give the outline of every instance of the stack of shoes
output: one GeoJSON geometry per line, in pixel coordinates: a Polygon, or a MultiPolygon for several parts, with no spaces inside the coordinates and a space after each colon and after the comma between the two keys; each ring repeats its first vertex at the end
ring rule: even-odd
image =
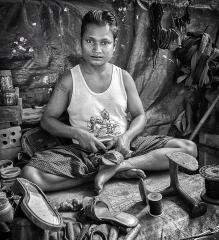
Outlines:
{"type": "Polygon", "coordinates": [[[15,167],[13,166],[13,162],[10,160],[0,160],[0,173],[1,185],[1,189],[6,190],[10,189],[12,185],[13,185],[16,180],[16,178],[20,175],[21,169],[19,167],[15,167]]]}
{"type": "Polygon", "coordinates": [[[135,239],[141,227],[137,218],[129,213],[121,212],[114,214],[107,203],[98,197],[84,197],[81,203],[77,201],[73,200],[70,202],[59,204],[59,211],[77,211],[75,217],[68,218],[60,215],[58,211],[51,205],[43,191],[35,184],[23,178],[18,178],[12,188],[13,193],[20,196],[20,200],[15,210],[14,219],[12,225],[12,240],[40,240],[42,239],[47,240],[51,239],[58,240],[66,239],[71,240],[88,240],[97,239],[105,240],[110,239],[117,240],[120,234],[125,235],[129,234],[129,240],[135,239]]]}
{"type": "Polygon", "coordinates": [[[14,214],[14,210],[8,198],[7,197],[5,192],[1,191],[0,192],[0,235],[5,239],[9,238],[11,233],[10,230],[10,226],[9,226],[13,221],[14,214]]]}
{"type": "Polygon", "coordinates": [[[11,223],[13,220],[14,211],[12,206],[7,197],[6,198],[6,193],[2,191],[0,193],[0,221],[2,222],[11,223]]]}

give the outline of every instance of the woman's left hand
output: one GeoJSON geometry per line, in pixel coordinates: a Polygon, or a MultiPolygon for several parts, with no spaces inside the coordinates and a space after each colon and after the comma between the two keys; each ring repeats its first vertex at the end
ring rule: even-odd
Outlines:
{"type": "Polygon", "coordinates": [[[122,155],[126,158],[129,158],[131,155],[132,151],[130,149],[130,142],[131,142],[129,137],[127,136],[129,135],[124,134],[119,137],[118,138],[116,143],[116,147],[115,150],[116,150],[122,154],[124,154],[122,155]]]}

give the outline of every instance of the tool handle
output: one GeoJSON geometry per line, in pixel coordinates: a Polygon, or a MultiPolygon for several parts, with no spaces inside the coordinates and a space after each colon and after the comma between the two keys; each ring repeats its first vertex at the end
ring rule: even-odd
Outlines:
{"type": "Polygon", "coordinates": [[[202,126],[205,122],[210,114],[214,108],[216,104],[219,99],[219,94],[218,94],[214,101],[213,101],[211,105],[204,115],[201,119],[193,132],[189,138],[189,140],[193,140],[199,131],[202,126]]]}

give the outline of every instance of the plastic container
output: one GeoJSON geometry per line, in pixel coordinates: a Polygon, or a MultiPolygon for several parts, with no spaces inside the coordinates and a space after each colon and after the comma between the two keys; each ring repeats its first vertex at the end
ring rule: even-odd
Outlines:
{"type": "Polygon", "coordinates": [[[13,87],[12,77],[11,70],[0,70],[0,91],[6,91],[12,89],[13,87]]]}
{"type": "Polygon", "coordinates": [[[0,221],[2,222],[6,222],[11,223],[13,221],[14,211],[10,203],[7,198],[0,198],[0,221]]]}
{"type": "Polygon", "coordinates": [[[18,103],[18,97],[16,91],[16,89],[14,88],[13,88],[0,92],[0,104],[3,106],[16,106],[18,103]]]}

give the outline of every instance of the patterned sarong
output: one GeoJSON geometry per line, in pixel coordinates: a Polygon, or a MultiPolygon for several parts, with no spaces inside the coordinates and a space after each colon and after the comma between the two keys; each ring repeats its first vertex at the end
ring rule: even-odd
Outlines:
{"type": "MultiPolygon", "coordinates": [[[[34,167],[44,172],[64,177],[77,178],[88,177],[95,174],[98,170],[100,162],[100,154],[91,154],[86,151],[76,144],[72,144],[67,146],[61,146],[50,148],[49,150],[45,150],[41,152],[36,152],[33,156],[31,160],[27,165],[34,167]]],[[[147,153],[156,149],[163,148],[165,145],[172,137],[160,135],[150,135],[145,137],[141,136],[138,137],[131,143],[132,157],[142,155],[147,153]]]]}

